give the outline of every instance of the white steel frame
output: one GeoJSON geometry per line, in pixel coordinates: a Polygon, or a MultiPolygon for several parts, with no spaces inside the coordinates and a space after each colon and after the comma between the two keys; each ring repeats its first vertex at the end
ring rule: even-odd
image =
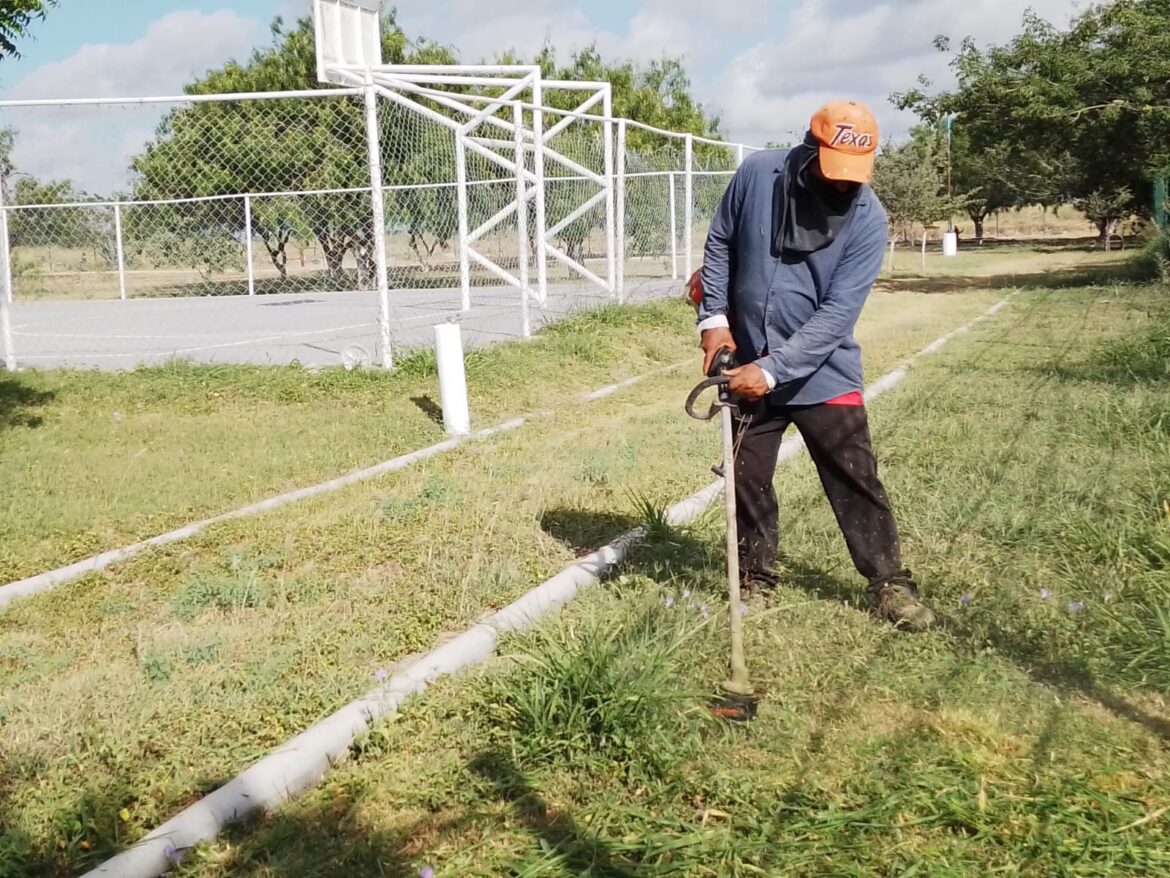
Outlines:
{"type": "MultiPolygon", "coordinates": [[[[313,0],[317,26],[319,80],[335,84],[362,88],[367,97],[372,165],[377,157],[376,109],[369,109],[373,95],[408,109],[454,132],[462,310],[471,308],[471,265],[475,264],[521,293],[525,336],[530,336],[529,299],[543,306],[547,301],[550,257],[614,297],[619,292],[619,200],[615,196],[614,119],[610,83],[545,80],[538,65],[387,65],[381,63],[378,12],[369,4],[346,0],[313,0]],[[468,164],[470,152],[501,168],[516,180],[516,198],[474,229],[470,226],[468,164]],[[557,234],[603,202],[605,206],[606,272],[602,278],[556,245],[557,234]],[[550,227],[547,221],[547,183],[563,178],[546,176],[549,163],[560,165],[576,176],[596,184],[599,190],[550,227]],[[550,146],[555,137],[580,120],[602,123],[604,168],[597,173],[550,146]],[[518,274],[513,274],[483,252],[478,242],[516,216],[518,274]],[[584,96],[572,111],[558,111],[544,105],[545,96],[552,90],[579,92],[584,96]],[[527,205],[534,204],[536,254],[529,254],[527,205]],[[545,129],[545,114],[560,115],[560,120],[545,129]],[[497,97],[482,94],[484,88],[501,90],[497,97]],[[535,285],[529,275],[529,265],[535,261],[535,285]],[[454,111],[455,116],[436,111],[435,105],[454,111]],[[589,115],[600,103],[601,115],[589,115]],[[480,89],[480,93],[464,92],[460,89],[480,89]]],[[[381,215],[381,174],[372,167],[375,221],[381,215]]],[[[379,253],[379,286],[385,270],[384,257],[379,253]]]]}

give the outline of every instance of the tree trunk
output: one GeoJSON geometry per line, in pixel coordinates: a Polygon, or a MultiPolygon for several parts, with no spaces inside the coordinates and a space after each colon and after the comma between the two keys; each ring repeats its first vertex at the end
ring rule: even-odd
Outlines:
{"type": "Polygon", "coordinates": [[[349,242],[347,236],[330,233],[322,233],[318,235],[321,244],[329,278],[336,282],[341,282],[344,278],[344,271],[343,264],[345,255],[348,249],[349,242]]]}
{"type": "Polygon", "coordinates": [[[977,215],[973,214],[971,216],[974,225],[975,239],[981,244],[984,238],[985,222],[986,214],[977,215]]]}

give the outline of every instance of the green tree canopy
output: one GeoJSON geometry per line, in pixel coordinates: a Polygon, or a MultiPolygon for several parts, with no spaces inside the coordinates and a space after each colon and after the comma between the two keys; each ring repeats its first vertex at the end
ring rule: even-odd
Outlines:
{"type": "MultiPolygon", "coordinates": [[[[894,98],[898,105],[915,109],[928,123],[954,113],[975,155],[991,155],[1019,170],[1015,185],[1044,204],[1073,203],[1092,211],[1103,235],[1110,223],[1130,213],[1149,215],[1151,175],[1170,164],[1170,0],[1112,0],[1083,11],[1064,31],[1028,11],[1020,34],[1006,45],[980,49],[970,40],[965,40],[951,62],[959,81],[956,90],[928,95],[929,83],[894,98]]],[[[936,42],[941,50],[950,51],[950,43],[942,37],[936,42]]]]}
{"type": "Polygon", "coordinates": [[[31,25],[36,21],[44,19],[49,8],[57,5],[58,0],[0,0],[0,60],[4,57],[20,57],[16,41],[29,36],[31,25]]]}

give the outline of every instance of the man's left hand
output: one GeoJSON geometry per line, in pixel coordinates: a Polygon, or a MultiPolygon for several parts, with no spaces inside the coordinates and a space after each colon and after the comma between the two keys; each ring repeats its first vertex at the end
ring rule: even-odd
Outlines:
{"type": "Polygon", "coordinates": [[[754,402],[766,396],[769,391],[769,386],[763,371],[758,365],[750,364],[749,365],[726,371],[725,374],[731,378],[729,389],[732,395],[749,402],[754,402]]]}

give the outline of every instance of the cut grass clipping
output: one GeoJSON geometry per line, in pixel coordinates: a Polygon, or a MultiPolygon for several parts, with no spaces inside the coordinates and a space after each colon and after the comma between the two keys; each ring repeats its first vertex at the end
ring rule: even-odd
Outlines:
{"type": "MultiPolygon", "coordinates": [[[[175,874],[189,876],[372,874],[458,876],[972,876],[1150,876],[1170,871],[1170,720],[1167,716],[1167,569],[1170,382],[1142,368],[1170,324],[1162,288],[1131,288],[1025,293],[1013,302],[1011,319],[985,324],[927,363],[871,413],[882,470],[899,513],[906,556],[947,623],[939,632],[907,638],[857,610],[862,594],[811,465],[803,459],[777,477],[785,512],[783,583],[766,606],[754,606],[745,618],[749,663],[768,693],[756,722],[743,729],[713,722],[702,699],[726,671],[721,524],[716,514],[689,529],[659,529],[606,586],[588,592],[538,630],[509,638],[498,661],[474,675],[442,682],[361,740],[350,759],[303,799],[186,856],[175,874]]],[[[644,503],[626,525],[654,521],[655,503],[644,503]]]]}

